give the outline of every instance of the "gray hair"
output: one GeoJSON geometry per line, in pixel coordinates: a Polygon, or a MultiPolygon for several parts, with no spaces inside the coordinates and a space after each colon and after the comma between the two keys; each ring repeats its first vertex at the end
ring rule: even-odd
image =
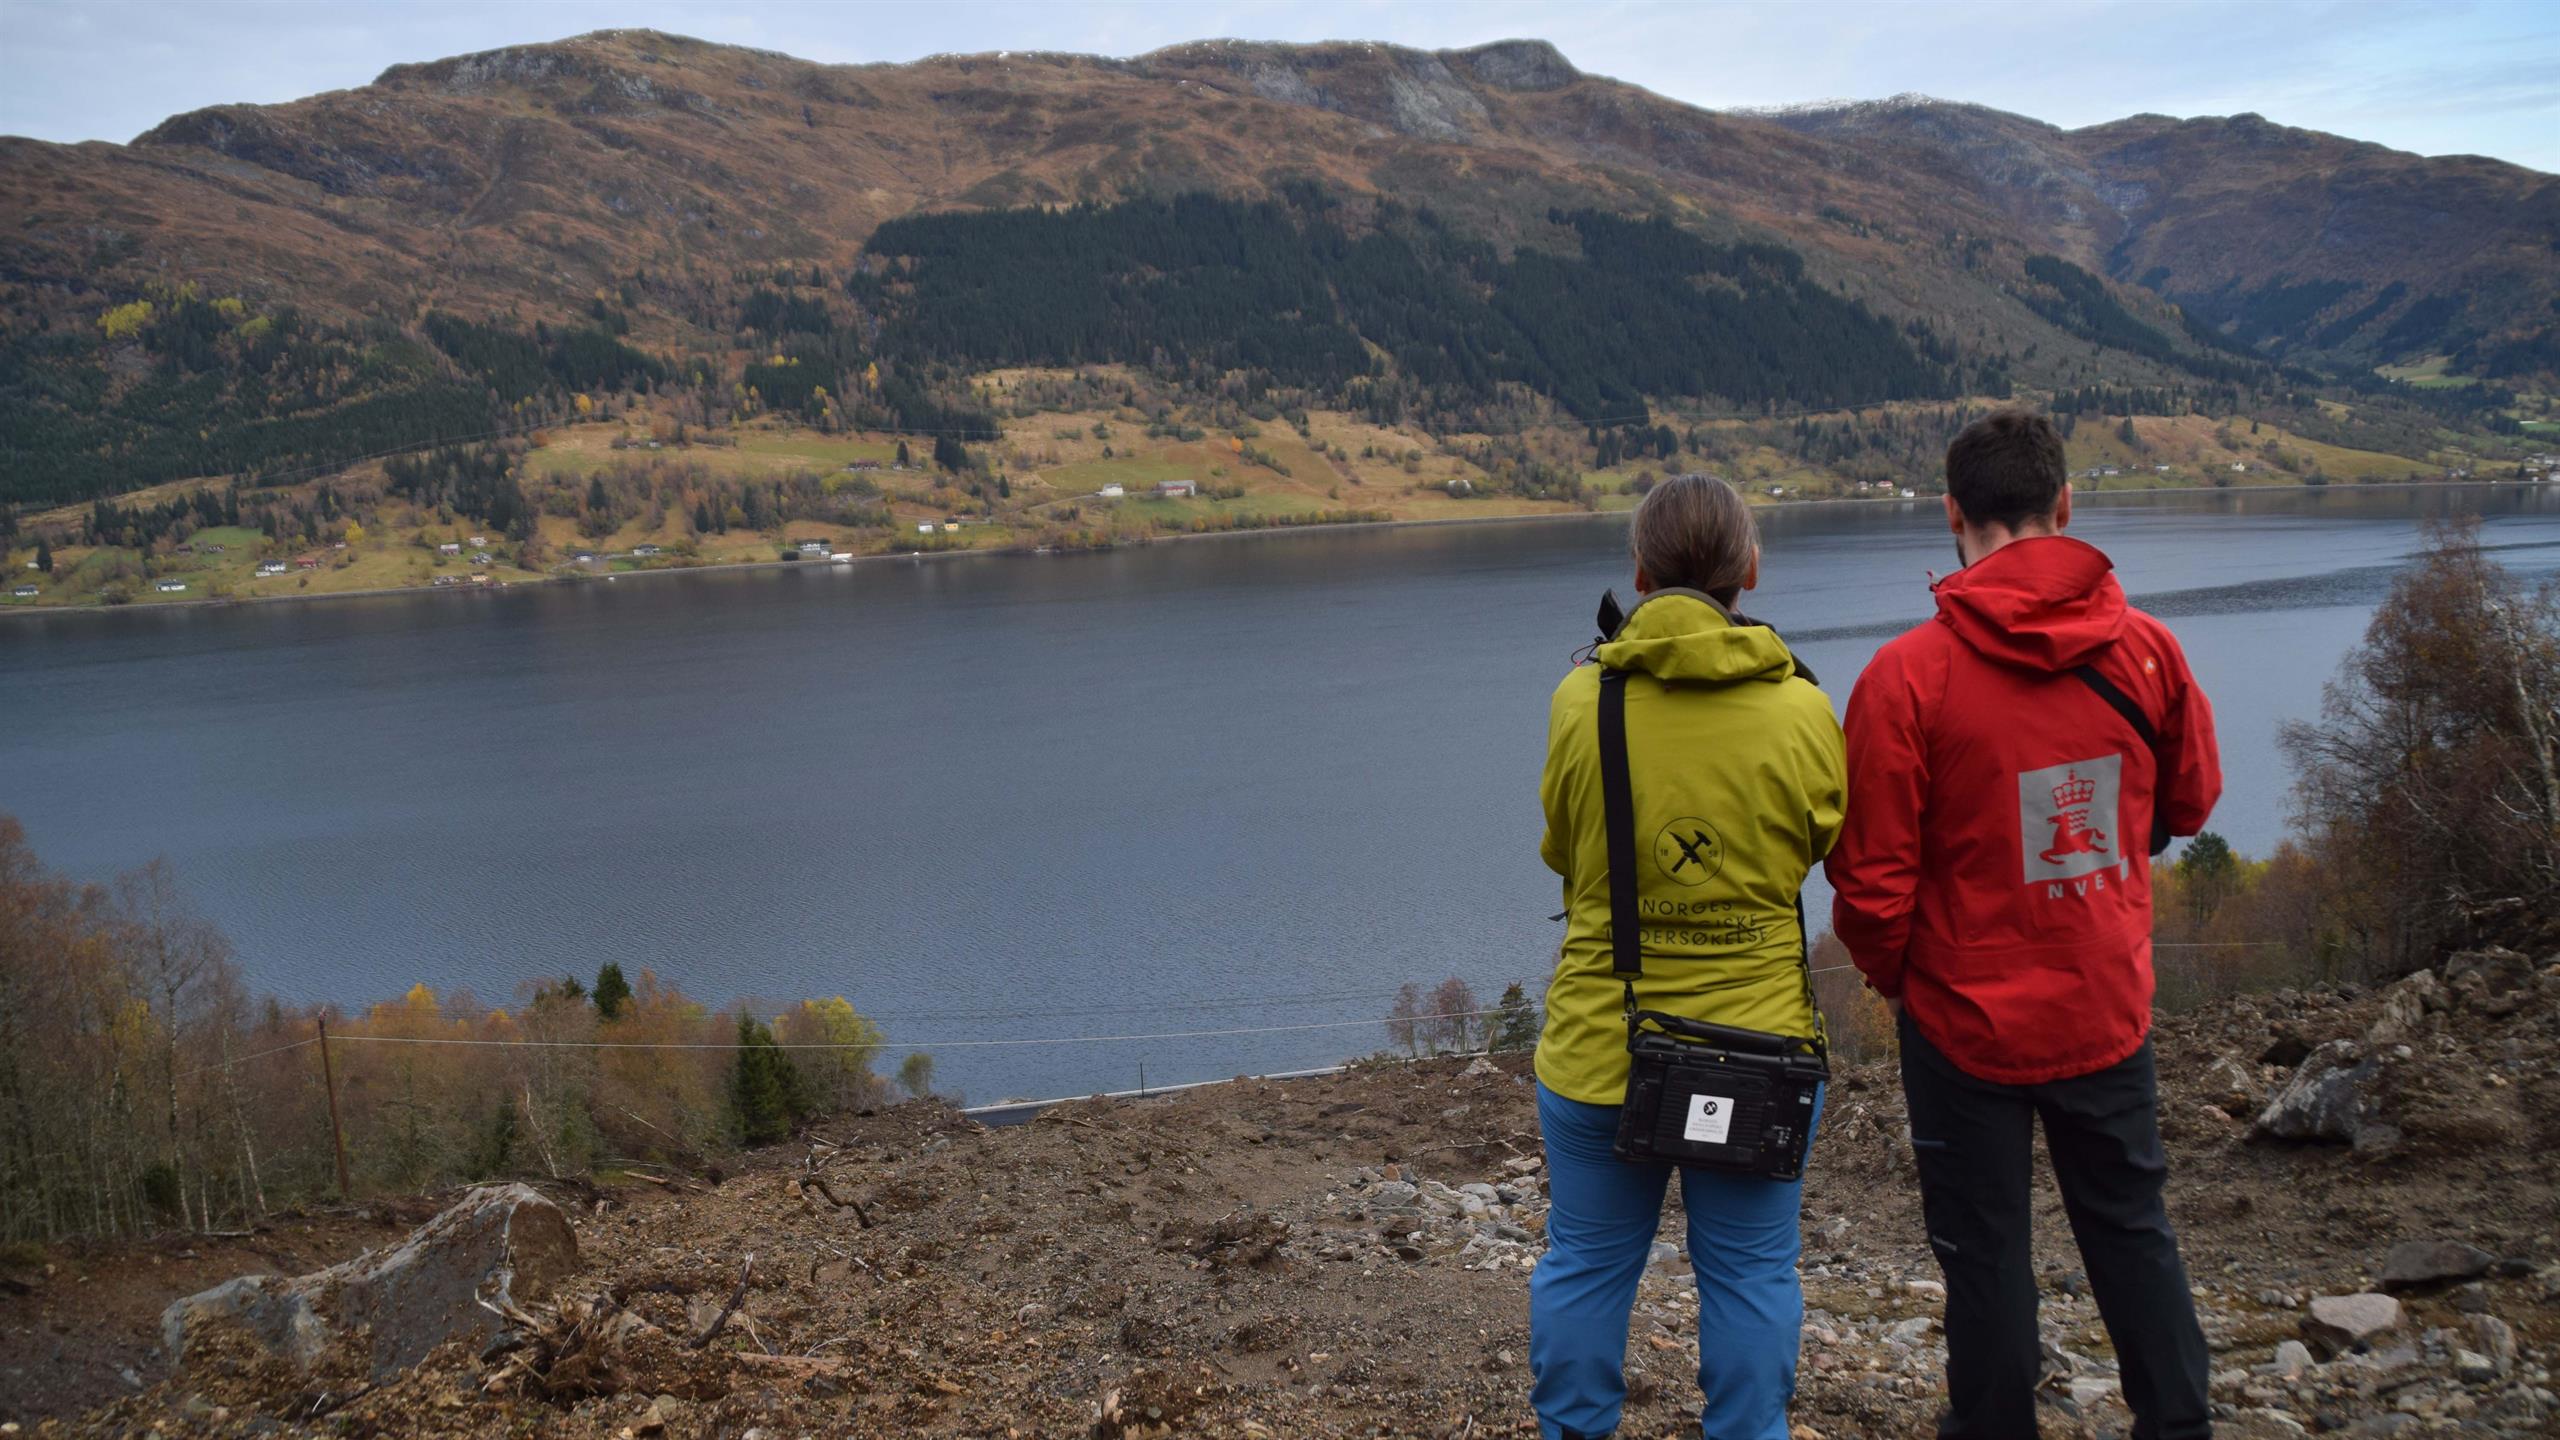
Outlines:
{"type": "Polygon", "coordinates": [[[1658,483],[1639,503],[1629,529],[1634,559],[1655,588],[1685,588],[1705,592],[1730,608],[1750,574],[1757,547],[1756,523],[1746,501],[1729,482],[1704,474],[1684,474],[1658,483]]]}

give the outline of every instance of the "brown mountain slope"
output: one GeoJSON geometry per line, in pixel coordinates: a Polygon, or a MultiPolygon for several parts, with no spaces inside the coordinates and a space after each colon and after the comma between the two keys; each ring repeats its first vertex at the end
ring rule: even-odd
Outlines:
{"type": "Polygon", "coordinates": [[[2243,118],[2179,123],[2147,116],[2075,133],[1976,108],[1906,101],[1765,117],[1707,112],[1575,70],[1550,45],[1525,40],[1436,55],[1377,45],[1191,44],[1128,61],[1045,54],[940,57],[906,66],[837,66],[628,30],[389,69],[373,85],[276,106],[223,106],[176,116],[125,146],[0,141],[0,202],[17,221],[0,240],[0,263],[17,279],[114,285],[142,275],[179,276],[350,311],[415,301],[564,306],[633,268],[805,260],[841,265],[879,221],[923,207],[1054,202],[1202,188],[1252,192],[1290,175],[1427,202],[1501,238],[1556,202],[1686,210],[1711,227],[1771,229],[1913,312],[1984,303],[1946,250],[1958,234],[2019,254],[2047,251],[2184,297],[2310,278],[2405,284],[2408,299],[2461,290],[2514,317],[2539,310],[2560,287],[2560,256],[2550,252],[2560,181],[2486,160],[2430,160],[2243,118]]]}
{"type": "MultiPolygon", "coordinates": [[[[2480,160],[2430,161],[2256,121],[2131,121],[2074,133],[1988,110],[1915,101],[1758,115],[1712,113],[1577,70],[1543,41],[1431,53],[1375,45],[1197,42],[1125,61],[1046,53],[939,57],[908,65],[830,66],[640,30],[392,67],[370,85],[273,106],[219,106],[173,117],[125,146],[0,139],[0,502],[77,502],[195,476],[317,475],[354,460],[557,418],[579,393],[684,388],[697,421],[768,401],[833,424],[850,376],[870,376],[854,424],[950,428],[968,376],[1011,365],[1142,364],[1205,393],[1231,375],[1450,434],[1644,417],[1650,399],[1711,415],[2042,390],[2094,405],[2239,408],[2242,391],[2296,393],[2316,378],[2259,359],[2355,368],[2432,358],[2517,384],[2560,370],[2560,268],[2552,177],[2480,160]],[[1285,205],[1216,222],[1262,229],[1255,267],[1130,224],[1127,215],[945,224],[935,233],[976,260],[920,261],[917,232],[866,250],[885,222],[926,213],[1203,193],[1285,205]],[[1608,232],[1594,249],[1585,228],[1615,215],[1666,218],[1692,235],[1608,232]],[[794,291],[787,314],[745,312],[765,285],[794,291]],[[1185,275],[1171,275],[1126,247],[1152,243],[1185,275]]],[[[2494,411],[2511,398],[2493,387],[2463,398],[2494,411]]]]}
{"type": "Polygon", "coordinates": [[[2254,114],[2185,120],[2147,114],[2072,132],[1986,108],[1902,97],[1872,104],[1804,108],[1768,116],[1793,131],[1851,145],[1999,205],[2023,236],[2088,267],[2171,296],[2198,314],[2260,337],[2384,360],[2469,338],[2507,338],[2550,330],[2560,236],[2560,178],[2475,156],[2428,158],[2318,132],[2275,125],[2254,114]],[[2380,344],[2394,319],[2431,295],[2462,301],[2440,324],[2412,327],[2393,348],[2380,344]],[[2327,327],[2366,306],[2397,281],[2399,294],[2351,332],[2320,338],[2327,327]]]}

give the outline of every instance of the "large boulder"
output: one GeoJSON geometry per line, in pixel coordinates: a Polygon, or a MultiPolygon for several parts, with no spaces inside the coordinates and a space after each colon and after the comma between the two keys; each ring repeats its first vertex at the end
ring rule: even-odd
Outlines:
{"type": "Polygon", "coordinates": [[[2367,1034],[2367,1044],[2382,1047],[2411,1040],[2423,1032],[2428,1013],[2443,1006],[2443,989],[2433,971],[2419,971],[2392,985],[2383,995],[2382,1013],[2367,1034]]]}
{"type": "Polygon", "coordinates": [[[171,1304],[163,1314],[163,1339],[173,1363],[184,1363],[189,1344],[209,1327],[234,1325],[280,1356],[307,1367],[341,1336],[368,1331],[373,1372],[377,1378],[415,1364],[440,1342],[494,1329],[496,1318],[482,1302],[523,1304],[538,1300],[579,1265],[575,1237],[560,1208],[526,1185],[480,1187],[398,1243],[301,1277],[243,1276],[171,1304]]]}
{"type": "Polygon", "coordinates": [[[2528,1002],[2534,986],[2535,967],[2523,954],[2496,946],[2478,950],[2461,952],[2449,957],[2444,966],[2445,987],[2455,1005],[2488,1019],[2510,1016],[2528,1002]]]}
{"type": "Polygon", "coordinates": [[[2380,1067],[2354,1041],[2336,1040],[2314,1049],[2258,1116],[2254,1129],[2259,1135],[2288,1140],[2356,1142],[2373,1116],[2369,1092],[2380,1067]]]}

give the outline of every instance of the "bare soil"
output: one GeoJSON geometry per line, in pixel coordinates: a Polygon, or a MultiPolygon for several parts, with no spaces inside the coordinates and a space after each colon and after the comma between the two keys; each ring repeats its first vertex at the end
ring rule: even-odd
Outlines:
{"type": "MultiPolygon", "coordinates": [[[[300,1373],[243,1343],[201,1346],[174,1377],[156,1349],[159,1306],[237,1272],[307,1270],[390,1236],[434,1209],[432,1201],[288,1221],[248,1240],[177,1239],[73,1253],[8,1273],[25,1292],[0,1296],[0,1413],[45,1434],[436,1436],[1527,1436],[1527,1280],[1545,1213],[1527,1057],[1378,1067],[1289,1082],[1247,1081],[1139,1103],[1084,1101],[1004,1131],[922,1103],[830,1123],[713,1183],[548,1187],[575,1218],[586,1271],[532,1316],[512,1351],[456,1342],[376,1388],[352,1360],[300,1373]]],[[[2392,1137],[2357,1149],[2252,1139],[2249,1121],[2311,1046],[2371,1035],[2387,997],[2339,989],[2244,999],[2162,1022],[2158,1034],[2175,1214],[2212,1344],[2223,1435],[2550,1435],[2560,1314],[2560,964],[2544,963],[2520,999],[2448,993],[2389,1045],[2372,1102],[2392,1137]],[[2303,1334],[2308,1299],[2369,1289],[2390,1245],[2403,1240],[2462,1240],[2499,1259],[2483,1279],[2401,1293],[2408,1319],[2392,1335],[2279,1374],[2276,1347],[2303,1334]],[[2485,1315],[2505,1321],[2517,1348],[2494,1377],[2475,1362],[2485,1315]]],[[[1924,1435],[1944,1392],[1935,1267],[1921,1234],[1898,1085],[1889,1064],[1839,1073],[1805,1193],[1807,1328],[1796,1434],[1833,1440],[1924,1435]]],[[[2047,1437],[2123,1435],[2108,1346],[2048,1181],[2036,1217],[2053,1398],[2047,1437]]],[[[1626,1437],[1695,1435],[1697,1330],[1683,1263],[1649,1274],[1632,1325],[1626,1437]]]]}

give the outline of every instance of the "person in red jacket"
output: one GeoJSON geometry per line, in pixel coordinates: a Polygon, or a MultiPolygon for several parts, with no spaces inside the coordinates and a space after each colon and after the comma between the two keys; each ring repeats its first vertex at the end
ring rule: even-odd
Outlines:
{"type": "Polygon", "coordinates": [[[2150,858],[2170,835],[2200,831],[2221,791],[2211,710],[2171,632],[2127,603],[2104,553],[2064,534],[2072,515],[2060,436],[2043,416],[2006,409],[1969,425],[1948,448],[1946,512],[1964,568],[1935,584],[1936,617],[1885,645],[1857,680],[1845,720],[1849,776],[1847,823],[1824,868],[1835,893],[1834,927],[1871,986],[1893,1006],[1928,1239],[1945,1275],[1950,1402],[1940,1440],[2034,1440],[2041,1355],[2030,1241],[2033,1126],[2040,1119],[2087,1276],[2115,1349],[2137,1440],[2209,1437],[2208,1356],[2163,1198],[2166,1173],[2149,1030],[2152,995],[2150,858]]]}

